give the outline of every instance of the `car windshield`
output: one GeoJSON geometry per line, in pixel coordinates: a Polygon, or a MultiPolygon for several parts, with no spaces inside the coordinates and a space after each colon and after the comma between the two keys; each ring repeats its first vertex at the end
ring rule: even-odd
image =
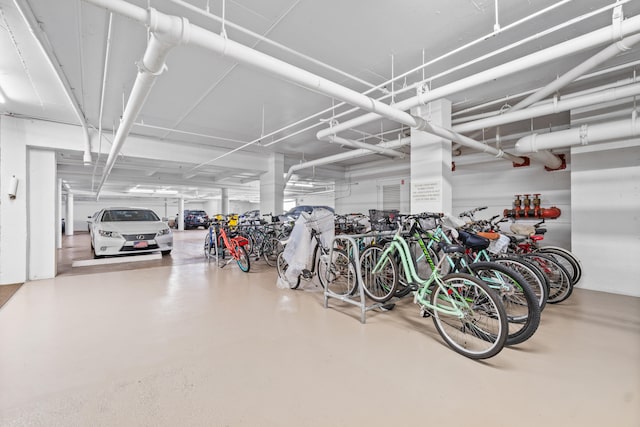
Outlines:
{"type": "Polygon", "coordinates": [[[187,212],[188,215],[201,215],[205,216],[207,215],[205,211],[192,210],[187,212]]]}
{"type": "Polygon", "coordinates": [[[102,217],[102,222],[138,221],[159,221],[158,216],[154,212],[150,210],[136,209],[119,209],[117,210],[109,210],[105,211],[102,217]]]}

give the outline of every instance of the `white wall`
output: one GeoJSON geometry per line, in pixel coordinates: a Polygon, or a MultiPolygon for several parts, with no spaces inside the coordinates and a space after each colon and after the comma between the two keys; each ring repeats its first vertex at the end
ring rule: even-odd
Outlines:
{"type": "Polygon", "coordinates": [[[583,278],[579,286],[583,288],[635,296],[640,296],[640,145],[640,140],[626,142],[627,147],[615,149],[621,144],[604,144],[599,146],[574,148],[572,152],[573,171],[571,179],[571,185],[573,208],[573,230],[572,245],[574,254],[582,261],[583,278]]]}
{"type": "MultiPolygon", "coordinates": [[[[453,201],[453,214],[456,215],[465,210],[481,206],[488,206],[488,209],[479,213],[476,218],[488,218],[497,214],[502,215],[504,209],[511,209],[515,194],[532,193],[541,193],[541,205],[545,208],[556,206],[563,212],[557,220],[547,220],[548,233],[545,237],[545,244],[571,248],[570,163],[565,170],[548,172],[539,164],[533,164],[528,167],[514,168],[511,162],[500,160],[492,161],[491,156],[479,155],[481,163],[458,165],[452,175],[453,201]]],[[[364,178],[348,184],[343,183],[336,186],[336,213],[358,212],[368,214],[368,209],[382,209],[381,186],[396,183],[401,183],[401,212],[409,213],[410,184],[407,173],[400,173],[396,176],[378,179],[364,178]]],[[[520,222],[533,223],[538,220],[520,220],[520,222]]]]}

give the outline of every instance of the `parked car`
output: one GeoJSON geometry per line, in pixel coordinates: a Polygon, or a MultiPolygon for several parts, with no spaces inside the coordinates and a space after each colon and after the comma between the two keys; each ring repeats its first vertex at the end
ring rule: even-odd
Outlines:
{"type": "Polygon", "coordinates": [[[184,210],[184,227],[185,229],[202,227],[207,228],[209,227],[210,221],[208,214],[203,210],[184,210]]]}
{"type": "Polygon", "coordinates": [[[167,224],[161,220],[152,210],[144,208],[114,207],[101,209],[90,224],[91,230],[91,247],[95,258],[110,255],[123,255],[135,253],[146,253],[160,251],[163,255],[167,255],[171,252],[173,245],[173,235],[167,224]]]}
{"type": "Polygon", "coordinates": [[[239,216],[239,223],[241,224],[250,223],[254,221],[260,220],[261,218],[260,210],[251,210],[245,212],[239,216]]]}
{"type": "Polygon", "coordinates": [[[320,208],[328,210],[334,214],[334,209],[328,206],[314,205],[300,205],[295,207],[284,213],[281,217],[288,218],[295,220],[299,217],[301,212],[305,212],[310,213],[316,208],[320,208]]]}

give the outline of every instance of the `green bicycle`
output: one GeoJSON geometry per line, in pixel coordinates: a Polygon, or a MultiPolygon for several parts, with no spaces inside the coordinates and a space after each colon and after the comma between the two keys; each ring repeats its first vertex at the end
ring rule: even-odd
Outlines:
{"type": "MultiPolygon", "coordinates": [[[[508,333],[507,315],[501,301],[491,288],[482,281],[466,273],[440,274],[440,267],[446,258],[443,257],[426,280],[419,277],[416,271],[408,243],[402,236],[403,227],[399,227],[391,242],[383,248],[372,246],[363,251],[360,260],[361,264],[362,280],[392,294],[396,289],[399,274],[397,268],[401,269],[405,277],[405,283],[414,289],[414,302],[419,305],[423,317],[432,317],[437,330],[445,342],[455,351],[471,359],[483,359],[493,357],[501,351],[505,344],[508,333]]],[[[465,252],[462,245],[443,245],[443,251],[453,257],[460,256],[465,252]]],[[[417,217],[409,215],[407,223],[410,228],[417,217]]]]}

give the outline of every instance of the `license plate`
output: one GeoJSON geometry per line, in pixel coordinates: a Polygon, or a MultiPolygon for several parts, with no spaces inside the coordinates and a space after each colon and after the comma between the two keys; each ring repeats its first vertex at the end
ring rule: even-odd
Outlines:
{"type": "Polygon", "coordinates": [[[146,248],[148,247],[148,242],[146,241],[135,241],[133,247],[137,249],[146,248]]]}

